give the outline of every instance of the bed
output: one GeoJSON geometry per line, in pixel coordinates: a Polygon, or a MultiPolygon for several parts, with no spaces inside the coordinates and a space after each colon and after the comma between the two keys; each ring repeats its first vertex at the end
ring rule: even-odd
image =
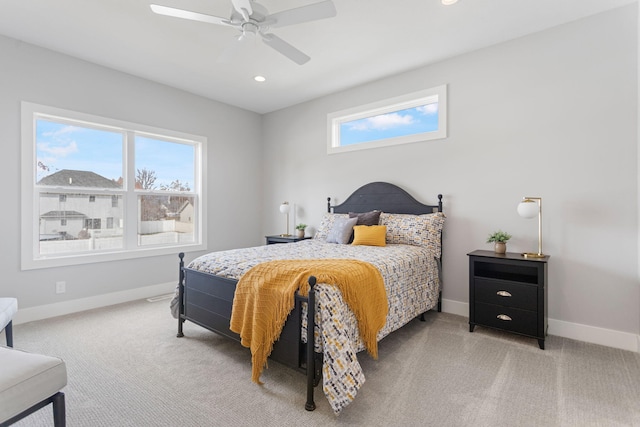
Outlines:
{"type": "MultiPolygon", "coordinates": [[[[332,258],[360,260],[373,265],[380,271],[388,299],[388,312],[384,326],[376,336],[379,340],[430,309],[441,310],[441,276],[442,226],[445,218],[442,212],[442,195],[438,195],[438,204],[428,205],[419,202],[402,189],[390,183],[374,182],[360,187],[341,204],[332,206],[331,198],[327,198],[327,208],[314,238],[298,242],[216,252],[201,256],[184,266],[184,253],[180,254],[179,281],[174,302],[178,324],[178,337],[183,336],[183,324],[186,320],[240,342],[240,336],[229,329],[235,291],[239,279],[250,269],[260,264],[275,260],[332,258]],[[376,222],[385,226],[385,246],[335,244],[335,230],[338,223],[354,223],[350,216],[367,225],[371,215],[377,213],[376,222]]],[[[355,355],[365,348],[358,334],[358,323],[336,286],[316,282],[315,275],[308,277],[309,287],[308,296],[295,295],[295,307],[289,314],[269,358],[306,373],[307,385],[306,410],[315,410],[314,389],[323,379],[323,389],[334,411],[338,413],[351,402],[364,382],[364,377],[355,355]]],[[[366,230],[377,228],[365,226],[366,230]]]]}

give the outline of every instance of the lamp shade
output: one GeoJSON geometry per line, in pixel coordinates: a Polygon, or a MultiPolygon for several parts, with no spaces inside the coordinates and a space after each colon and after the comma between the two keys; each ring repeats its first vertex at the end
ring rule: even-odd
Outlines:
{"type": "Polygon", "coordinates": [[[518,204],[517,211],[520,216],[526,218],[533,218],[537,216],[539,212],[539,208],[538,203],[534,200],[525,198],[518,204]]]}
{"type": "Polygon", "coordinates": [[[290,205],[285,201],[280,205],[279,209],[281,213],[285,214],[289,213],[290,209],[290,205]]]}

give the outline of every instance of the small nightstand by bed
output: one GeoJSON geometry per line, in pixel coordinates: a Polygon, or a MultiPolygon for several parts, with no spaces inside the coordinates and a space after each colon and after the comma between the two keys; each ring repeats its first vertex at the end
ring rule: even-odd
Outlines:
{"type": "Polygon", "coordinates": [[[538,258],[526,258],[517,253],[498,254],[492,251],[477,250],[468,254],[469,258],[469,329],[472,333],[475,326],[480,325],[506,331],[538,339],[539,348],[543,350],[547,328],[547,262],[550,257],[538,258]]]}
{"type": "Polygon", "coordinates": [[[292,235],[288,236],[274,235],[268,235],[270,236],[265,236],[267,245],[271,244],[286,243],[292,243],[312,238],[310,237],[302,237],[302,238],[292,235]]]}

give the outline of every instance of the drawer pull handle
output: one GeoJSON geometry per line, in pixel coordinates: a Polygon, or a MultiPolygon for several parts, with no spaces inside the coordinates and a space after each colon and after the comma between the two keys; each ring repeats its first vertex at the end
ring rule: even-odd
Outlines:
{"type": "Polygon", "coordinates": [[[510,321],[513,319],[507,315],[503,314],[501,314],[496,317],[499,319],[505,321],[510,321]]]}
{"type": "Polygon", "coordinates": [[[497,295],[504,297],[510,297],[513,295],[507,291],[501,290],[497,292],[497,295]]]}

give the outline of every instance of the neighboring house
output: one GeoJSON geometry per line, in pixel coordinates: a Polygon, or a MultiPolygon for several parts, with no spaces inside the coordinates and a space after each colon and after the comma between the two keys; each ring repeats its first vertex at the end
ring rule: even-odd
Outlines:
{"type": "Polygon", "coordinates": [[[121,189],[120,185],[116,182],[89,171],[67,170],[62,170],[38,180],[38,185],[55,187],[51,193],[40,193],[39,207],[40,211],[40,240],[63,240],[88,237],[88,233],[81,233],[83,229],[90,230],[111,230],[111,235],[121,234],[122,214],[121,197],[117,194],[90,194],[89,190],[82,193],[82,189],[121,189]],[[66,190],[70,187],[78,187],[78,193],[70,193],[66,190]],[[64,192],[58,191],[57,188],[65,188],[64,192]]]}
{"type": "Polygon", "coordinates": [[[190,200],[186,200],[181,206],[178,210],[177,215],[176,221],[175,228],[177,232],[186,233],[193,233],[194,229],[193,225],[194,211],[194,207],[190,200]]]}
{"type": "MultiPolygon", "coordinates": [[[[64,240],[76,238],[85,225],[86,215],[76,211],[61,210],[52,210],[40,215],[40,221],[39,225],[40,235],[39,241],[50,240],[64,240]]],[[[44,203],[48,205],[50,203],[44,203]]]]}
{"type": "Polygon", "coordinates": [[[178,212],[179,216],[179,221],[183,223],[187,223],[192,224],[193,220],[194,208],[192,204],[189,200],[188,200],[183,203],[183,205],[179,208],[178,212]]]}

